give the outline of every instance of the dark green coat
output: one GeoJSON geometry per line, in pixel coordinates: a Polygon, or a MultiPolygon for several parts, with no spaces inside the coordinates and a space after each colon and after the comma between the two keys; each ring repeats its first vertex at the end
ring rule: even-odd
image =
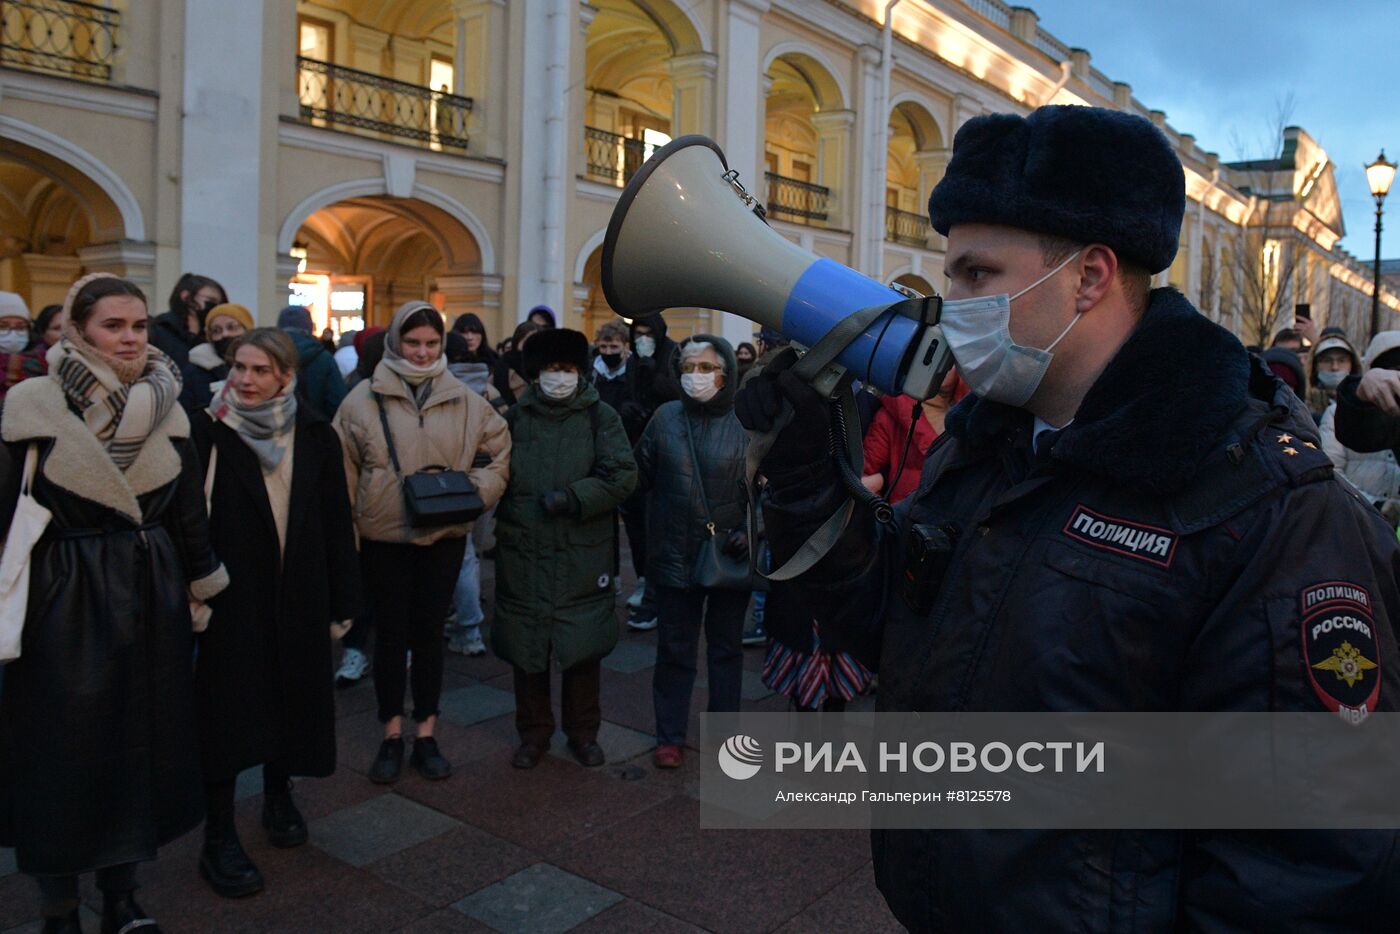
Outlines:
{"type": "Polygon", "coordinates": [[[616,508],[637,486],[637,468],[620,418],[585,381],[576,395],[565,403],[549,403],[530,385],[506,416],[512,435],[511,477],[497,512],[496,614],[491,633],[496,655],[528,672],[546,671],[550,649],[562,668],[607,655],[617,643],[618,628],[614,611],[616,508]],[[551,517],[544,514],[541,499],[546,492],[568,489],[577,501],[578,515],[551,517]]]}

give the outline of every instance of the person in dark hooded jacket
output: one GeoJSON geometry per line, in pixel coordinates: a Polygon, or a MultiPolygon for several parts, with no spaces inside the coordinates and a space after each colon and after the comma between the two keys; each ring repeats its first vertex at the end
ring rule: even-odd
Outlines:
{"type": "Polygon", "coordinates": [[[345,380],[341,377],[333,356],[333,349],[328,351],[324,343],[314,336],[314,326],[310,314],[304,306],[288,305],[278,314],[277,327],[290,335],[299,353],[298,391],[302,399],[324,418],[332,419],[348,391],[345,380]]]}
{"type": "Polygon", "coordinates": [[[727,340],[698,334],[679,346],[671,356],[672,375],[683,388],[685,398],[664,403],[650,420],[635,448],[641,484],[647,495],[647,573],[649,583],[657,588],[658,638],[653,694],[657,723],[656,765],[663,768],[679,767],[686,737],[700,631],[704,630],[707,648],[709,712],[738,711],[742,669],[741,631],[750,594],[747,590],[704,589],[692,586],[692,572],[706,535],[722,535],[721,548],[730,557],[748,559],[743,478],[748,437],[732,411],[738,363],[727,340]]]}
{"type": "Polygon", "coordinates": [[[181,369],[183,384],[179,401],[186,412],[192,415],[208,406],[213,398],[212,385],[225,381],[230,373],[226,355],[233,341],[255,327],[251,312],[242,305],[230,303],[213,307],[206,316],[206,331],[210,340],[196,346],[190,351],[189,362],[181,369]]]}
{"type": "Polygon", "coordinates": [[[201,343],[206,313],[215,306],[228,303],[227,293],[219,283],[210,278],[192,273],[184,273],[177,282],[169,297],[167,311],[153,319],[150,328],[150,343],[165,353],[182,369],[188,362],[190,351],[201,343]]]}
{"type": "MultiPolygon", "coordinates": [[[[1310,416],[1292,389],[1251,360],[1238,341],[1170,288],[1150,289],[1150,275],[1171,266],[1186,199],[1181,163],[1162,133],[1141,117],[1097,108],[1046,106],[1029,114],[975,116],[958,131],[948,170],[929,200],[932,227],[947,237],[949,286],[940,324],[971,392],[947,417],[945,435],[930,449],[919,490],[895,507],[895,529],[879,528],[872,509],[859,505],[832,549],[797,581],[825,641],[878,668],[880,711],[1331,712],[1366,730],[1369,712],[1397,709],[1398,543],[1378,513],[1335,477],[1310,416]],[[1363,677],[1335,678],[1324,673],[1338,651],[1373,662],[1363,677]],[[1328,611],[1366,617],[1355,630],[1304,624],[1328,611]],[[1367,603],[1355,609],[1335,602],[1339,581],[1367,603]],[[992,297],[1002,311],[991,316],[958,300],[992,297]]],[[[1393,831],[1006,830],[881,829],[871,833],[876,882],[895,916],[911,931],[1270,930],[1342,932],[1393,928],[1400,908],[1400,835],[1393,831]]],[[[739,416],[752,431],[772,431],[785,399],[795,413],[759,467],[768,482],[762,507],[776,565],[784,563],[849,499],[826,452],[828,406],[777,360],[739,395],[739,416]]]]}

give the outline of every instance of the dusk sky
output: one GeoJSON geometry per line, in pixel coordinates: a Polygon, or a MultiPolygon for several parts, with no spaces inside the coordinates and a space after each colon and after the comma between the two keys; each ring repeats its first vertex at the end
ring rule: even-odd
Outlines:
{"type": "MultiPolygon", "coordinates": [[[[1362,168],[1384,147],[1389,161],[1400,161],[1400,0],[1273,0],[1269,3],[1215,0],[1029,0],[1044,27],[1067,45],[1089,50],[1093,65],[1111,79],[1132,84],[1134,95],[1148,107],[1165,111],[1171,127],[1193,135],[1205,150],[1218,152],[1224,161],[1272,155],[1277,143],[1266,140],[1280,101],[1292,94],[1294,106],[1288,122],[1303,128],[1323,146],[1333,160],[1345,214],[1346,234],[1341,246],[1368,263],[1374,255],[1374,205],[1362,168]]],[[[1400,259],[1400,184],[1398,180],[1385,205],[1382,257],[1400,259]]]]}

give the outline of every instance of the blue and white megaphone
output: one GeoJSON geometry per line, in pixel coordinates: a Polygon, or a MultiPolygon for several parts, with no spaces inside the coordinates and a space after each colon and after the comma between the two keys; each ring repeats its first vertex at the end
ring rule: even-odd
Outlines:
{"type": "Polygon", "coordinates": [[[602,254],[602,285],[610,306],[628,320],[676,307],[710,308],[733,313],[779,332],[793,342],[809,349],[854,313],[882,308],[870,325],[852,335],[826,375],[843,371],[880,390],[925,399],[935,394],[953,361],[936,323],[938,300],[916,300],[834,261],[802,249],[765,224],[762,207],[742,188],[715,141],[700,135],[681,136],[656,152],[627,185],[610,219],[602,254]]]}

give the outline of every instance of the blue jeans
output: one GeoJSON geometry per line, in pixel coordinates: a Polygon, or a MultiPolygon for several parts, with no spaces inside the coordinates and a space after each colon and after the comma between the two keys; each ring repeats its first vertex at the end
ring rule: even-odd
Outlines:
{"type": "Polygon", "coordinates": [[[654,670],[653,694],[658,745],[683,745],[687,735],[691,697],[697,672],[697,656],[700,633],[703,626],[707,646],[708,712],[730,712],[739,711],[743,668],[741,634],[750,593],[724,590],[682,589],[662,586],[657,588],[658,616],[657,664],[654,670]]]}
{"type": "Polygon", "coordinates": [[[477,630],[485,619],[480,602],[480,561],[475,548],[471,531],[467,537],[464,558],[455,584],[453,600],[454,620],[445,627],[448,636],[477,630]]]}

